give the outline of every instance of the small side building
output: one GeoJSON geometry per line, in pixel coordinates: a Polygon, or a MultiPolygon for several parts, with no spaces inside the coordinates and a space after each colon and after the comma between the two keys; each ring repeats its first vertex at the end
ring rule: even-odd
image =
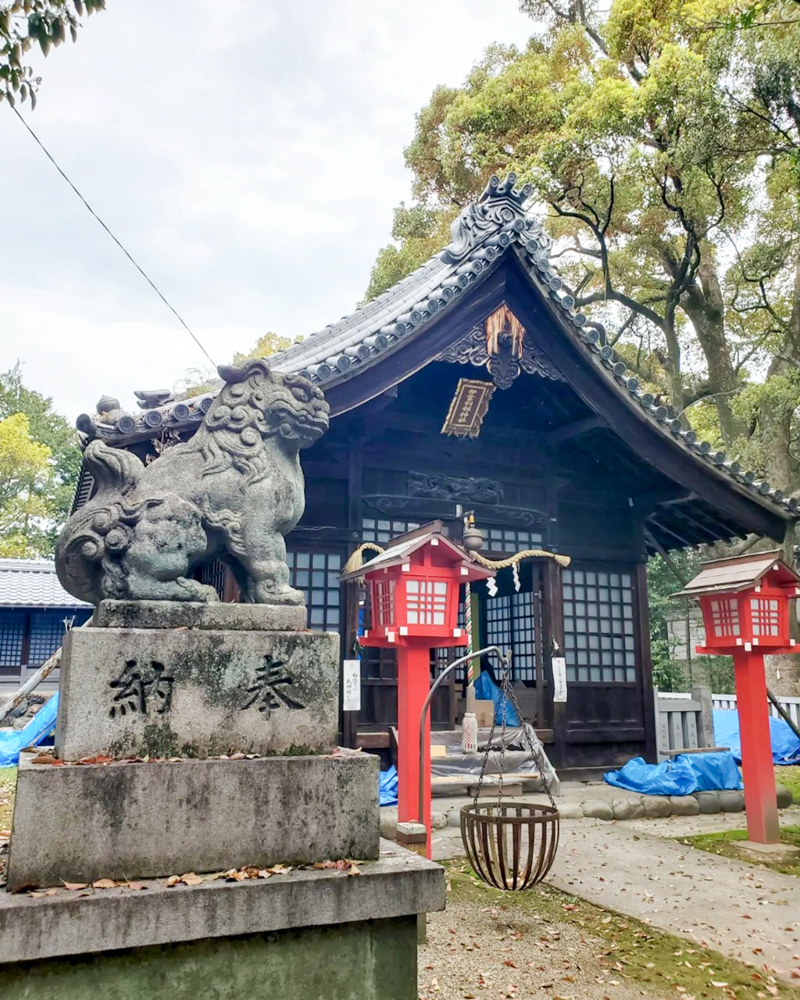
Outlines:
{"type": "MultiPolygon", "coordinates": [[[[79,626],[89,618],[93,610],[91,606],[78,600],[63,589],[58,581],[53,563],[46,560],[0,559],[0,694],[12,693],[61,646],[64,633],[68,625],[79,626]]],[[[40,687],[39,693],[55,690],[58,685],[58,671],[54,671],[40,687]]]]}

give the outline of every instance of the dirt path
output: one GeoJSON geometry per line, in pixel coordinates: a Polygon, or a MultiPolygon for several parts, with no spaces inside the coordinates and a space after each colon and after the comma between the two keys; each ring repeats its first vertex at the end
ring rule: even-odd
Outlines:
{"type": "Polygon", "coordinates": [[[419,953],[419,997],[423,1000],[584,1000],[741,1000],[800,1000],[800,989],[713,951],[620,914],[615,914],[549,886],[538,886],[529,891],[503,893],[479,883],[462,865],[447,866],[449,886],[446,912],[429,914],[428,941],[419,953]]]}
{"type": "MultiPolygon", "coordinates": [[[[645,824],[593,823],[585,821],[564,821],[558,857],[547,882],[601,906],[640,920],[763,969],[764,965],[795,985],[792,970],[800,967],[800,879],[693,849],[677,842],[645,832],[645,824]]],[[[459,840],[448,837],[451,854],[461,853],[459,840]]],[[[440,858],[447,847],[443,837],[438,847],[440,858]]]]}
{"type": "Polygon", "coordinates": [[[421,1000],[462,1000],[466,998],[532,1000],[568,999],[579,997],[591,1000],[619,1000],[635,1000],[658,994],[642,991],[638,983],[625,981],[615,969],[599,963],[599,956],[604,950],[601,942],[578,927],[551,922],[536,909],[516,905],[520,900],[498,901],[495,893],[486,893],[487,899],[483,900],[457,892],[449,895],[447,911],[428,915],[428,942],[419,952],[418,992],[421,1000]]]}

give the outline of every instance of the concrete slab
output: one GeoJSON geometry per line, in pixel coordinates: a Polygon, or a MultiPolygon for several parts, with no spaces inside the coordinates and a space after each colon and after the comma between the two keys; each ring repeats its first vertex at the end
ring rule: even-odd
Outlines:
{"type": "Polygon", "coordinates": [[[377,857],[379,836],[378,758],[367,754],[336,757],[277,757],[248,760],[216,760],[52,766],[32,763],[29,755],[21,755],[7,876],[10,889],[28,885],[51,886],[109,878],[117,880],[225,870],[250,865],[266,867],[279,863],[311,863],[328,859],[377,857]]]}
{"type": "Polygon", "coordinates": [[[182,628],[212,630],[298,631],[307,629],[307,612],[305,606],[285,606],[257,604],[154,601],[132,601],[104,600],[96,607],[92,620],[92,627],[136,628],[141,629],[173,629],[182,628]]]}
{"type": "Polygon", "coordinates": [[[747,840],[735,842],[736,848],[746,855],[753,855],[756,860],[767,859],[774,860],[788,860],[796,858],[800,853],[800,847],[779,843],[764,844],[747,840]]]}
{"type": "Polygon", "coordinates": [[[70,762],[103,753],[116,759],[132,756],[205,757],[241,751],[264,754],[329,752],[335,745],[338,726],[339,638],[337,634],[304,632],[131,629],[108,627],[70,630],[65,640],[60,679],[60,706],[56,737],[57,754],[70,762]]]}
{"type": "Polygon", "coordinates": [[[405,916],[445,909],[445,879],[441,866],[384,841],[379,859],[361,864],[359,876],[348,876],[334,870],[295,870],[287,875],[274,874],[270,879],[231,883],[219,880],[190,887],[182,884],[171,888],[156,880],[145,882],[145,889],[115,888],[78,892],[62,889],[50,897],[33,897],[0,891],[0,970],[3,964],[190,941],[405,916]]]}
{"type": "Polygon", "coordinates": [[[691,823],[695,832],[720,823],[744,825],[743,815],[701,816],[598,825],[585,821],[562,824],[559,851],[547,882],[603,907],[630,916],[761,968],[765,964],[787,980],[800,952],[800,929],[794,915],[800,912],[800,879],[692,848],[678,841],[657,836],[644,831],[662,828],[669,836],[691,823]]]}

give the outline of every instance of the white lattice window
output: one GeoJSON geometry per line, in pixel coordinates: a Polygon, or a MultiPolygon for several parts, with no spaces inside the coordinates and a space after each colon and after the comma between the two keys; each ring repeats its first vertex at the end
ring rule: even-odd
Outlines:
{"type": "Polygon", "coordinates": [[[394,580],[380,580],[375,585],[375,597],[376,605],[375,612],[377,624],[383,626],[392,625],[394,617],[394,580]]]}
{"type": "Polygon", "coordinates": [[[740,636],[740,624],[737,598],[711,600],[712,623],[715,637],[740,636]]]}
{"type": "Polygon", "coordinates": [[[768,598],[751,598],[752,636],[779,636],[779,600],[768,598]]]}
{"type": "Polygon", "coordinates": [[[631,574],[601,570],[568,569],[563,572],[563,604],[565,653],[568,681],[583,683],[634,683],[637,678],[637,661],[634,618],[634,588],[631,574]]]}
{"type": "Polygon", "coordinates": [[[445,621],[447,598],[447,581],[417,580],[409,579],[406,584],[406,599],[407,619],[408,625],[445,625],[445,621]]]}

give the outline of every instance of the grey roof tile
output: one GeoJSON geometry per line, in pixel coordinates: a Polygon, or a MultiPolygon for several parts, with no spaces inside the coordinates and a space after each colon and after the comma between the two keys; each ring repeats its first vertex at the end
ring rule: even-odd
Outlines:
{"type": "Polygon", "coordinates": [[[91,606],[77,599],[65,591],[61,586],[56,575],[54,563],[46,560],[0,559],[0,606],[22,608],[29,607],[74,608],[91,606]]]}

